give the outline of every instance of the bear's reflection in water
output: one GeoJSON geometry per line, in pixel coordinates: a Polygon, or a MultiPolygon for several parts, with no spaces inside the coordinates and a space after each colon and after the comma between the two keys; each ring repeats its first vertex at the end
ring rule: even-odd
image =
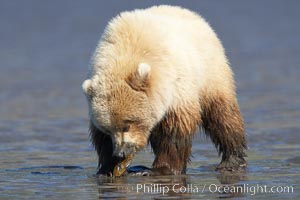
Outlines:
{"type": "MultiPolygon", "coordinates": [[[[175,198],[178,199],[191,199],[206,198],[210,196],[216,198],[241,197],[245,196],[245,193],[238,191],[234,192],[224,191],[224,187],[242,187],[242,185],[237,184],[246,179],[246,172],[229,172],[210,174],[210,175],[215,177],[218,181],[211,182],[212,178],[208,183],[207,178],[199,174],[190,175],[192,174],[175,176],[132,176],[128,173],[126,176],[118,177],[97,176],[96,179],[98,185],[99,199],[105,198],[126,199],[171,199],[175,198]]],[[[204,171],[205,176],[208,175],[204,171]]]]}

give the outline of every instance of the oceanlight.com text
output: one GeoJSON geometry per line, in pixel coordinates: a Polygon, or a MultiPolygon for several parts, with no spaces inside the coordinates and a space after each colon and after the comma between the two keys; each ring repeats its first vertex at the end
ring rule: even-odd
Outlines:
{"type": "Polygon", "coordinates": [[[164,195],[168,193],[194,193],[192,194],[201,193],[207,193],[207,192],[211,193],[232,194],[236,193],[243,194],[255,195],[259,193],[271,194],[278,193],[294,193],[294,187],[286,185],[263,185],[257,184],[253,185],[247,184],[232,185],[208,184],[201,185],[189,184],[185,185],[177,184],[172,185],[156,184],[147,184],[142,184],[130,185],[124,186],[120,186],[119,189],[138,193],[153,194],[162,194],[164,195]]]}

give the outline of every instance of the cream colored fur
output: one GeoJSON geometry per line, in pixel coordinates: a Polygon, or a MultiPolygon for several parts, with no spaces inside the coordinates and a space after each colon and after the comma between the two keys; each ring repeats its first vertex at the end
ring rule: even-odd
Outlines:
{"type": "MultiPolygon", "coordinates": [[[[143,133],[140,129],[138,134],[143,134],[145,139],[140,144],[145,145],[151,129],[161,120],[168,110],[174,110],[183,105],[198,104],[202,95],[208,96],[220,93],[235,100],[234,87],[231,70],[227,62],[222,45],[214,32],[205,20],[198,15],[186,9],[172,6],[156,6],[146,9],[136,10],[129,12],[124,12],[111,20],[106,29],[94,54],[92,64],[92,75],[89,81],[84,81],[83,88],[87,96],[91,96],[90,103],[91,120],[98,128],[107,127],[113,132],[116,120],[112,110],[119,110],[120,118],[125,119],[127,115],[127,104],[123,102],[123,107],[115,109],[116,104],[111,103],[112,99],[111,92],[123,88],[127,88],[126,83],[127,77],[136,72],[142,77],[147,76],[149,80],[149,91],[145,91],[145,96],[140,97],[144,103],[139,111],[139,103],[134,96],[139,93],[133,93],[126,89],[131,100],[130,104],[136,105],[137,110],[132,109],[131,115],[140,116],[144,112],[141,123],[146,126],[143,133]]],[[[120,136],[116,132],[111,134],[114,142],[121,143],[120,136]]],[[[128,133],[125,140],[131,140],[137,135],[128,133]]],[[[115,101],[126,101],[126,95],[115,101]]]]}

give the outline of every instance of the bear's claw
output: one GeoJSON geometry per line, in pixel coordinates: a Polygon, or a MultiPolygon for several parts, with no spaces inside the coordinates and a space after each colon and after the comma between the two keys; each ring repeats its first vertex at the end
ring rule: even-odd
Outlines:
{"type": "Polygon", "coordinates": [[[220,164],[216,167],[216,171],[221,171],[219,172],[228,171],[234,172],[232,171],[238,171],[245,170],[247,164],[244,158],[243,157],[241,158],[234,156],[230,156],[228,159],[222,160],[220,164]]]}

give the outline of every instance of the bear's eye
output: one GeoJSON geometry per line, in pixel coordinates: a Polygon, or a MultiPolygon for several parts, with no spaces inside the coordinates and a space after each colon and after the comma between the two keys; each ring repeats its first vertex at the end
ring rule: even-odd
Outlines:
{"type": "Polygon", "coordinates": [[[134,121],[132,120],[124,120],[124,124],[129,124],[129,125],[134,123],[134,121]]]}
{"type": "Polygon", "coordinates": [[[130,124],[126,124],[123,128],[122,126],[122,132],[128,132],[130,128],[131,125],[130,124]]]}

